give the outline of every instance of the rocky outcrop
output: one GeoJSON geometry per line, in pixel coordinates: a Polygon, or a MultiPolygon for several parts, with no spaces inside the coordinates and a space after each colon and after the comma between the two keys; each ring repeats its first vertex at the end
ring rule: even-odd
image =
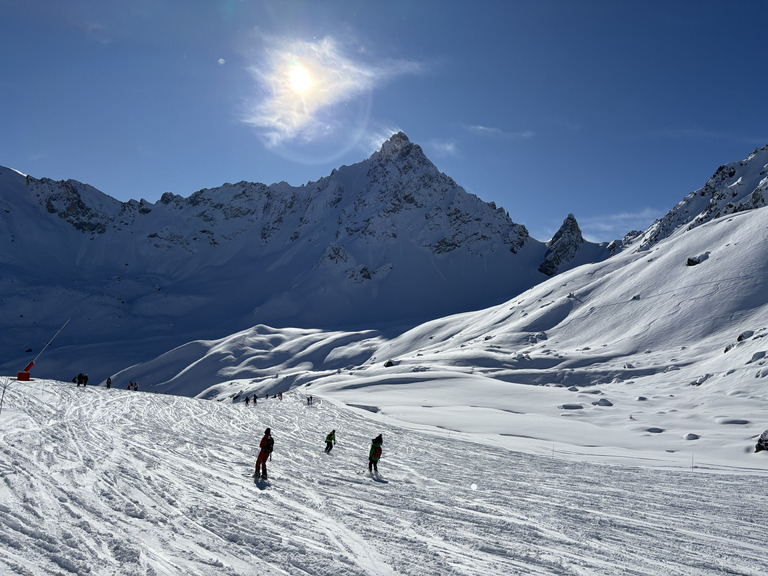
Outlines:
{"type": "Polygon", "coordinates": [[[553,237],[549,243],[547,251],[543,262],[539,265],[538,270],[548,276],[552,276],[558,273],[562,267],[572,261],[575,257],[580,247],[585,241],[577,222],[573,214],[569,214],[557,232],[553,237]]]}

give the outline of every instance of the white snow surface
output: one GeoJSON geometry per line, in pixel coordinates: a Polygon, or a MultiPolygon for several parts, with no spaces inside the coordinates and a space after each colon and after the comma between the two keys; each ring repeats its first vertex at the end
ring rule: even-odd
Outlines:
{"type": "Polygon", "coordinates": [[[310,406],[298,391],[254,404],[209,401],[178,396],[89,387],[44,380],[7,386],[1,424],[0,573],[25,575],[84,574],[306,575],[671,574],[765,574],[768,569],[764,537],[766,476],[739,471],[716,472],[700,468],[669,470],[626,464],[621,466],[574,460],[556,450],[537,455],[475,442],[466,434],[404,428],[386,416],[363,414],[319,398],[310,406]],[[268,425],[275,438],[275,451],[268,465],[269,482],[251,478],[259,437],[268,425]],[[385,446],[378,477],[369,476],[365,468],[370,438],[382,432],[385,446]],[[323,438],[334,427],[339,441],[330,454],[323,454],[323,438]]]}
{"type": "Polygon", "coordinates": [[[635,250],[561,274],[496,307],[436,320],[395,336],[376,331],[353,332],[255,327],[223,339],[194,341],[113,376],[113,389],[44,380],[21,382],[3,377],[4,404],[0,416],[0,574],[122,574],[471,575],[492,574],[615,575],[768,574],[763,534],[768,518],[768,452],[753,452],[759,435],[768,427],[768,207],[723,217],[668,237],[647,251],[635,250]],[[276,440],[268,484],[256,484],[251,476],[261,433],[269,426],[276,440]],[[370,442],[380,432],[385,438],[379,478],[368,477],[365,466],[370,442]],[[326,456],[322,439],[334,428],[339,444],[326,456]],[[140,382],[140,392],[125,390],[128,380],[140,382]],[[261,398],[256,406],[241,401],[256,394],[261,398]],[[263,398],[281,391],[284,400],[263,398]]]}

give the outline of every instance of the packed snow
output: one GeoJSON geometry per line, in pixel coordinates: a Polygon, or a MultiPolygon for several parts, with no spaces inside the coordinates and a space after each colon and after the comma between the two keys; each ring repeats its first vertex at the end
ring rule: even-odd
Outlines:
{"type": "Polygon", "coordinates": [[[386,416],[359,413],[317,396],[310,406],[302,393],[293,392],[250,405],[45,381],[9,385],[2,414],[2,464],[0,468],[0,573],[25,575],[70,574],[320,575],[657,574],[765,574],[768,567],[764,545],[766,474],[720,473],[699,469],[662,470],[641,466],[619,466],[572,460],[556,451],[535,455],[473,442],[470,435],[402,427],[386,416]],[[265,427],[270,427],[276,440],[267,483],[252,478],[258,442],[265,427]],[[366,466],[370,439],[381,432],[385,440],[378,476],[369,476],[366,466]],[[339,441],[330,454],[323,453],[324,437],[334,427],[339,441]]]}

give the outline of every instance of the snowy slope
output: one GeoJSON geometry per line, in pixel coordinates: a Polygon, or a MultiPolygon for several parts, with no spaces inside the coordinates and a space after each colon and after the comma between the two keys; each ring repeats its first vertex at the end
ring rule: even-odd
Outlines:
{"type": "Polygon", "coordinates": [[[434,320],[395,336],[376,331],[348,332],[257,327],[220,340],[196,341],[117,374],[116,381],[138,380],[148,390],[219,399],[299,388],[413,423],[495,436],[497,444],[541,453],[551,449],[553,442],[565,442],[564,450],[578,454],[679,465],[694,457],[702,465],[752,468],[752,459],[743,452],[768,425],[768,207],[714,220],[691,231],[681,230],[649,251],[637,249],[561,274],[494,308],[434,320]]]}
{"type": "Polygon", "coordinates": [[[0,573],[31,576],[73,574],[126,575],[419,575],[666,575],[765,574],[768,569],[762,534],[768,517],[764,504],[765,474],[715,473],[700,469],[664,470],[569,461],[559,451],[537,456],[466,441],[464,434],[411,431],[369,412],[367,418],[327,401],[308,406],[300,393],[286,394],[283,400],[262,400],[255,406],[113,389],[85,388],[50,381],[10,384],[0,418],[0,573]],[[250,478],[260,433],[269,425],[276,439],[268,486],[250,478]],[[385,446],[378,480],[363,474],[370,438],[382,432],[385,446]],[[323,454],[323,437],[335,427],[339,442],[330,455],[323,454]]]}

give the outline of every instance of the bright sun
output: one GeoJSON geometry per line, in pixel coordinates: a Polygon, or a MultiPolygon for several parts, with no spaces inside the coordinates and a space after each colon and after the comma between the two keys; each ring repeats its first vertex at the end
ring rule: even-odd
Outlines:
{"type": "Polygon", "coordinates": [[[291,87],[296,93],[301,94],[307,90],[312,86],[312,79],[308,71],[304,67],[299,64],[292,67],[290,74],[290,83],[291,87]]]}

